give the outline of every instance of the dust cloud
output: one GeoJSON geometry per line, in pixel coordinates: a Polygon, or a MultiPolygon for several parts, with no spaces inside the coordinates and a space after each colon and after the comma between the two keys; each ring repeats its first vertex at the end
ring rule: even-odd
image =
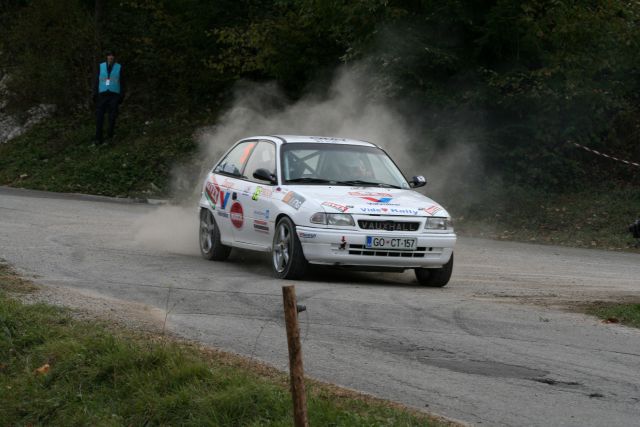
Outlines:
{"type": "Polygon", "coordinates": [[[177,166],[172,172],[172,191],[179,206],[160,207],[141,221],[136,240],[143,245],[178,253],[197,253],[197,202],[200,196],[202,181],[215,162],[234,142],[244,137],[256,135],[308,135],[341,137],[365,140],[376,144],[387,151],[407,176],[425,175],[430,183],[422,191],[445,205],[452,212],[456,212],[445,202],[466,197],[463,193],[473,194],[460,176],[467,176],[479,164],[476,150],[467,144],[463,132],[445,149],[437,149],[420,122],[420,111],[409,115],[372,95],[371,83],[365,72],[357,67],[348,67],[338,72],[329,90],[319,94],[311,94],[291,104],[275,84],[261,84],[244,82],[237,85],[231,106],[220,118],[216,125],[199,129],[195,136],[199,144],[198,160],[190,164],[177,166]],[[446,197],[456,192],[457,197],[446,197]],[[435,158],[436,162],[428,163],[435,158]]]}
{"type": "Polygon", "coordinates": [[[146,248],[154,251],[167,252],[188,255],[199,255],[198,240],[198,227],[197,210],[195,205],[189,206],[166,205],[161,206],[139,219],[134,225],[136,232],[134,239],[137,243],[146,248]]]}

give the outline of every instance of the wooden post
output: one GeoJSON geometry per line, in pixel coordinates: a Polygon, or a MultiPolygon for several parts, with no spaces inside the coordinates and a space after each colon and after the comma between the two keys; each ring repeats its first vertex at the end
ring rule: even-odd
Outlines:
{"type": "Polygon", "coordinates": [[[283,286],[284,311],[288,344],[291,385],[291,389],[294,411],[294,423],[295,427],[308,427],[307,411],[303,369],[302,354],[297,315],[297,306],[294,286],[283,286]]]}

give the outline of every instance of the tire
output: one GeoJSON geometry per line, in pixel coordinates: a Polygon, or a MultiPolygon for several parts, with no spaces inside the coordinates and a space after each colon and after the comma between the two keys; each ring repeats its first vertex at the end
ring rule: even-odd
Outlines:
{"type": "Polygon", "coordinates": [[[308,264],[303,252],[301,244],[295,230],[295,225],[288,217],[284,217],[277,222],[272,247],[272,268],[276,277],[282,279],[295,280],[303,277],[306,271],[308,264]]]}
{"type": "Polygon", "coordinates": [[[415,268],[415,275],[420,285],[431,287],[443,287],[447,285],[451,277],[454,261],[454,256],[452,253],[450,260],[440,268],[431,269],[427,268],[415,268]]]}
{"type": "Polygon", "coordinates": [[[200,209],[199,241],[200,251],[204,259],[210,260],[223,261],[228,258],[232,248],[221,243],[219,229],[211,212],[207,209],[200,209]]]}

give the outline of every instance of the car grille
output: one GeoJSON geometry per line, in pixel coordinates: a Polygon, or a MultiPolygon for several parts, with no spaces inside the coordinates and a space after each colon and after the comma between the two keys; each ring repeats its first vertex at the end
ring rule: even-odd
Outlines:
{"type": "Polygon", "coordinates": [[[420,227],[420,222],[411,222],[384,220],[361,220],[358,220],[359,227],[364,230],[385,231],[417,231],[420,227]]]}
{"type": "Polygon", "coordinates": [[[433,257],[437,258],[441,256],[443,248],[427,247],[417,247],[415,251],[380,249],[376,249],[366,248],[365,245],[359,244],[349,244],[348,251],[349,255],[373,256],[380,257],[391,257],[414,258],[429,258],[433,257]]]}

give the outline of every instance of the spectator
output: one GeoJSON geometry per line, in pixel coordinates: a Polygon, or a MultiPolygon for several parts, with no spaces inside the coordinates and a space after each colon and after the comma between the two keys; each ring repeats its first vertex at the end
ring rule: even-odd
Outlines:
{"type": "Polygon", "coordinates": [[[96,106],[96,127],[95,144],[101,144],[104,142],[103,137],[103,126],[105,113],[107,113],[109,118],[107,136],[109,140],[113,139],[118,111],[119,105],[123,102],[125,95],[125,87],[121,65],[115,61],[115,53],[112,49],[105,52],[106,60],[99,65],[99,71],[94,80],[93,91],[93,99],[96,106]]]}

